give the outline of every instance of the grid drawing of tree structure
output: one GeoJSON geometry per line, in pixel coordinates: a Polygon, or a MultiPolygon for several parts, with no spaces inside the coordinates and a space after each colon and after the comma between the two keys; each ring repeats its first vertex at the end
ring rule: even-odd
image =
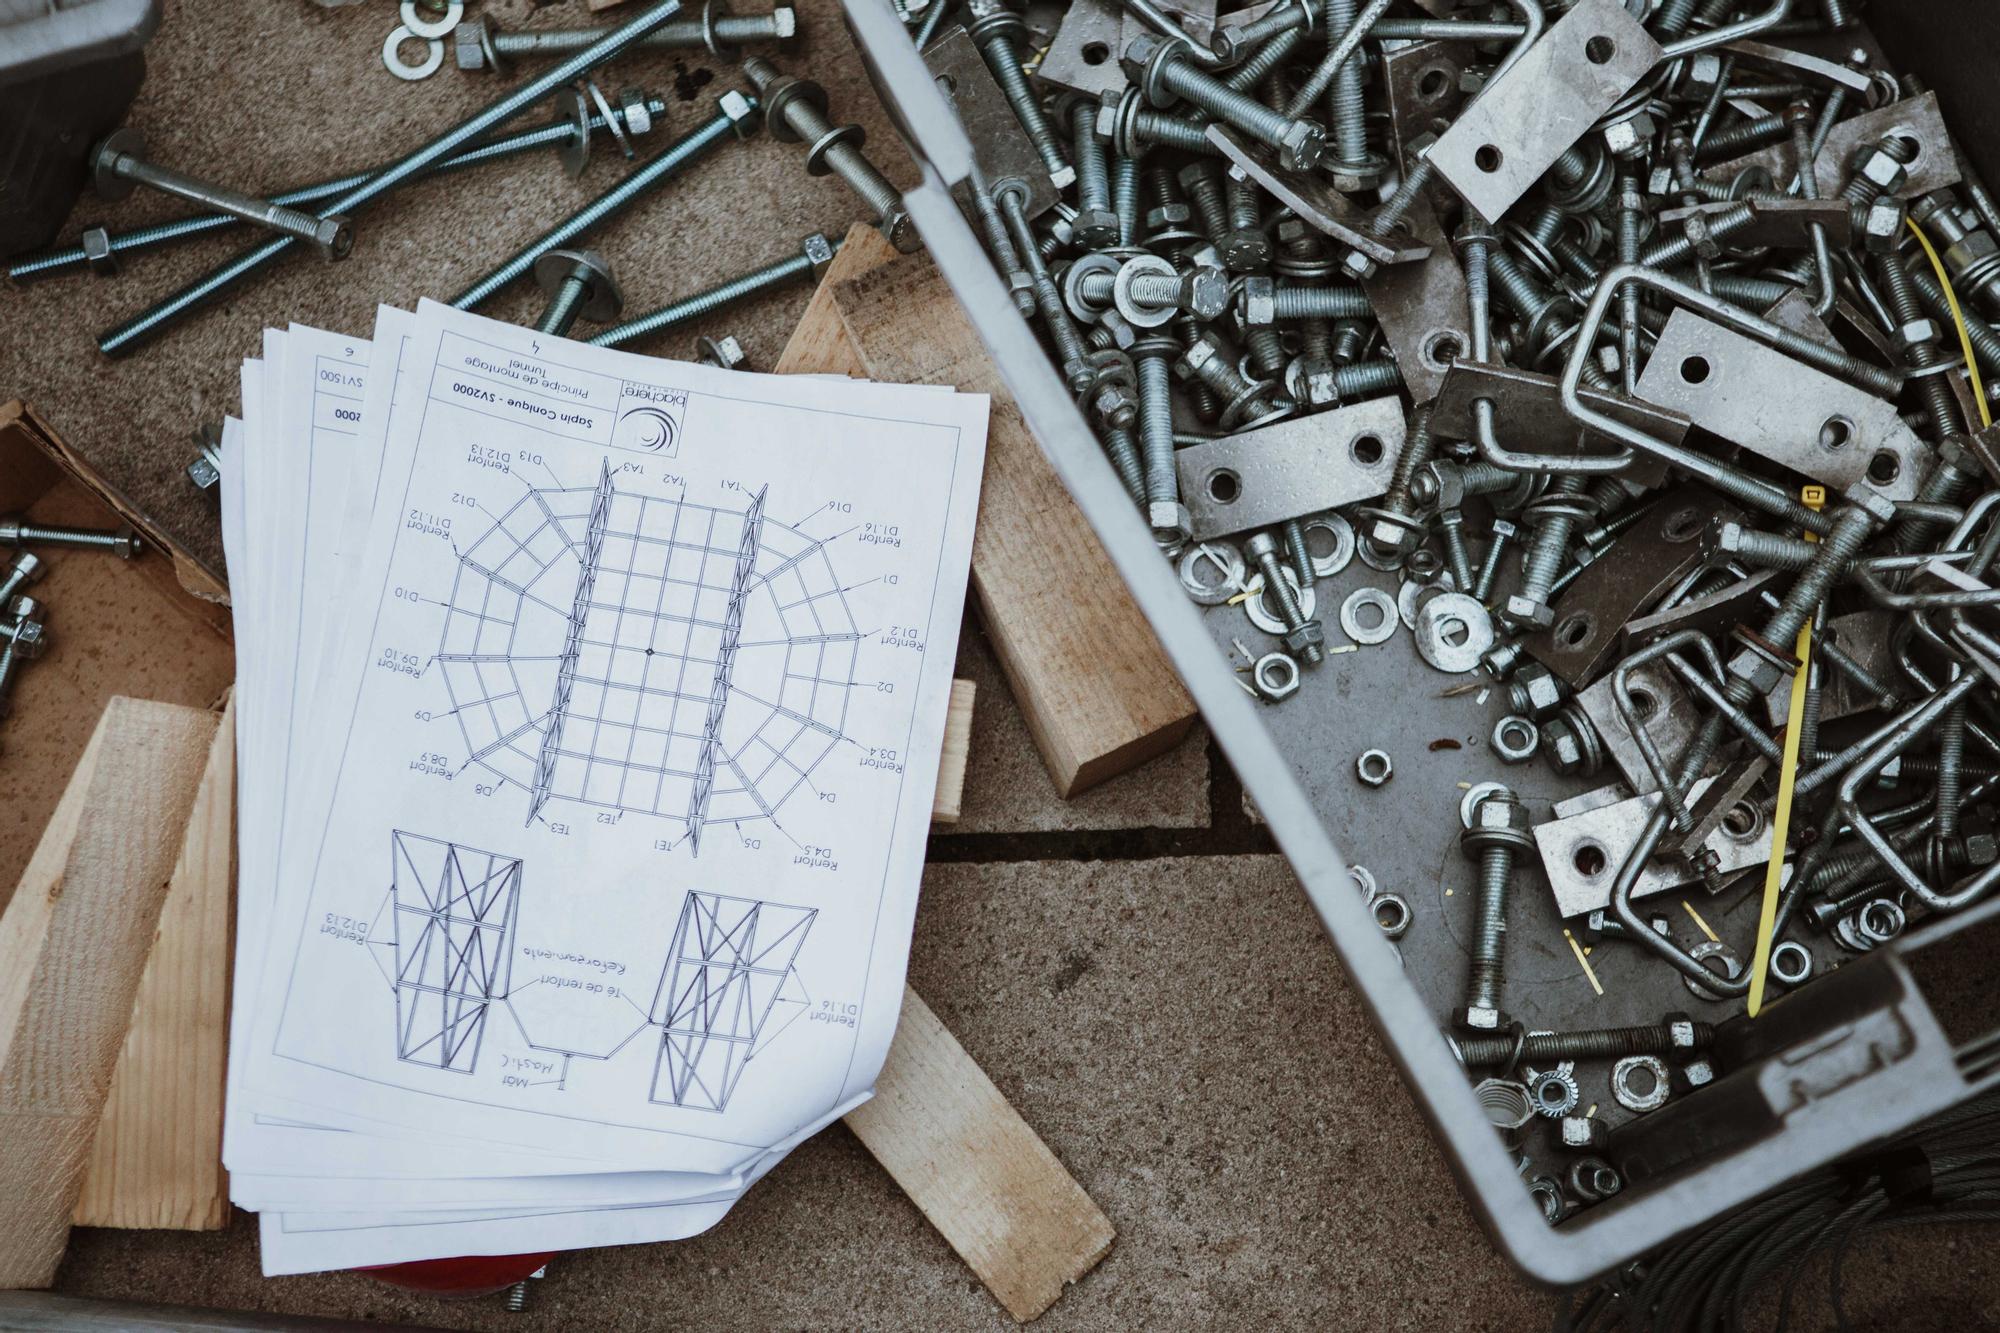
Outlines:
{"type": "Polygon", "coordinates": [[[703,829],[713,823],[769,819],[843,739],[861,634],[823,541],[766,516],[765,492],[747,493],[742,509],[619,492],[607,462],[594,487],[533,489],[460,554],[437,659],[472,761],[527,793],[529,822],[554,800],[677,819],[697,854],[703,829]]]}
{"type": "Polygon", "coordinates": [[[467,1075],[474,1070],[490,1004],[508,994],[513,939],[522,877],[521,859],[399,829],[392,832],[392,888],[398,1059],[467,1075]]]}
{"type": "Polygon", "coordinates": [[[663,1028],[649,1099],[655,1103],[714,1112],[723,1112],[751,1059],[811,1005],[795,970],[796,957],[818,913],[815,909],[692,891],[686,897],[652,1010],[652,1020],[663,1028]]]}

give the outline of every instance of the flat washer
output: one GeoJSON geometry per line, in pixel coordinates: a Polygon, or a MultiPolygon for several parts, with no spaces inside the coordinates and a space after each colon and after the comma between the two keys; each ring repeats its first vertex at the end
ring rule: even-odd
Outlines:
{"type": "MultiPolygon", "coordinates": [[[[1734,981],[1742,972],[1742,962],[1732,947],[1723,942],[1711,940],[1702,942],[1689,951],[1690,956],[1707,967],[1707,960],[1714,957],[1722,961],[1722,977],[1734,981]]],[[[1683,980],[1688,990],[1698,998],[1714,1001],[1723,1000],[1723,996],[1698,982],[1690,976],[1683,975],[1683,980]]]]}
{"type": "Polygon", "coordinates": [[[1396,603],[1387,593],[1373,586],[1363,586],[1350,593],[1339,609],[1339,623],[1344,633],[1356,643],[1370,646],[1382,643],[1394,636],[1400,623],[1396,603]],[[1366,606],[1375,607],[1381,614],[1381,623],[1373,628],[1364,628],[1359,621],[1359,611],[1366,606]]]}
{"type": "Polygon", "coordinates": [[[1809,950],[1803,945],[1794,940],[1784,940],[1778,942],[1772,949],[1769,962],[1769,974],[1786,986],[1796,986],[1802,984],[1812,976],[1814,969],[1814,960],[1809,950]]]}
{"type": "Polygon", "coordinates": [[[582,82],[584,90],[594,102],[609,131],[619,146],[626,161],[634,160],[637,155],[620,119],[595,81],[586,78],[582,82]]]}
{"type": "Polygon", "coordinates": [[[1418,608],[1414,634],[1420,655],[1434,668],[1450,674],[1463,674],[1477,669],[1481,658],[1492,646],[1495,638],[1490,616],[1476,598],[1461,593],[1444,593],[1418,608]],[[1445,628],[1454,624],[1463,625],[1465,638],[1456,644],[1446,639],[1445,628]]]}
{"type": "Polygon", "coordinates": [[[1610,1082],[1615,1101],[1626,1110],[1642,1113],[1654,1110],[1665,1104],[1669,1096],[1669,1077],[1666,1065],[1657,1056],[1643,1054],[1621,1058],[1613,1066],[1610,1082]],[[1631,1075],[1642,1070],[1652,1073],[1654,1081],[1652,1089],[1643,1095],[1630,1088],[1631,1075]]]}
{"type": "Polygon", "coordinates": [[[1355,555],[1356,547],[1356,535],[1349,519],[1337,512],[1331,511],[1303,520],[1310,552],[1310,538],[1315,531],[1329,533],[1334,541],[1333,549],[1327,556],[1309,555],[1316,578],[1330,578],[1344,571],[1355,555]]]}
{"type": "MultiPolygon", "coordinates": [[[[1244,611],[1255,627],[1270,635],[1281,636],[1288,632],[1289,626],[1281,617],[1273,614],[1265,604],[1263,579],[1261,573],[1252,578],[1246,589],[1251,595],[1243,602],[1244,611]]],[[[1305,618],[1309,620],[1315,618],[1317,611],[1317,600],[1314,588],[1300,588],[1296,572],[1288,565],[1280,565],[1280,574],[1296,593],[1305,618]]]]}
{"type": "Polygon", "coordinates": [[[571,179],[579,178],[587,168],[592,153],[593,139],[590,126],[590,114],[584,94],[580,89],[572,87],[559,91],[553,99],[559,111],[572,122],[573,136],[558,145],[557,154],[561,166],[566,176],[571,179]]]}
{"type": "Polygon", "coordinates": [[[420,38],[406,26],[398,26],[389,33],[382,51],[383,63],[391,74],[405,81],[417,81],[430,77],[442,67],[445,57],[445,47],[442,40],[434,38],[420,38]],[[405,41],[424,41],[428,49],[426,58],[421,65],[411,65],[403,61],[398,51],[405,41]]]}
{"type": "Polygon", "coordinates": [[[445,15],[440,19],[428,22],[421,17],[415,0],[401,0],[399,11],[403,26],[415,37],[424,40],[441,39],[449,35],[462,21],[464,10],[463,0],[449,0],[445,15]]]}
{"type": "Polygon", "coordinates": [[[1183,551],[1177,563],[1178,576],[1182,587],[1197,604],[1211,606],[1224,604],[1244,589],[1246,566],[1242,556],[1234,546],[1226,542],[1212,541],[1191,545],[1183,551]]]}

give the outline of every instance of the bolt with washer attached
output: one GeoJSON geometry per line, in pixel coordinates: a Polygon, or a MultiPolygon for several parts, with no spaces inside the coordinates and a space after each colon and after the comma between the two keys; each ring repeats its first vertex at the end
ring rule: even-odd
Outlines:
{"type": "Polygon", "coordinates": [[[543,253],[534,265],[535,280],[549,300],[535,328],[539,332],[565,337],[579,318],[599,324],[615,320],[622,311],[624,296],[606,260],[595,251],[558,249],[543,253]]]}
{"type": "Polygon", "coordinates": [[[1265,589],[1274,601],[1287,627],[1283,642],[1290,651],[1311,666],[1324,661],[1324,630],[1320,620],[1306,616],[1297,592],[1284,578],[1277,540],[1268,531],[1250,534],[1244,546],[1245,554],[1256,563],[1263,576],[1265,589]]]}
{"type": "Polygon", "coordinates": [[[26,546],[47,546],[70,549],[105,551],[130,560],[143,550],[143,542],[131,525],[124,525],[114,531],[90,530],[44,526],[27,521],[19,514],[0,518],[0,546],[18,548],[26,546]]]}
{"type": "Polygon", "coordinates": [[[753,56],[742,61],[742,68],[758,89],[772,136],[781,142],[807,144],[806,163],[809,175],[837,174],[877,215],[879,231],[900,251],[913,252],[923,244],[896,189],[862,152],[866,132],[857,124],[835,127],[829,119],[829,104],[824,88],[816,82],[784,74],[766,60],[753,56]]]}
{"type": "Polygon", "coordinates": [[[1470,823],[1459,838],[1463,853],[1478,864],[1476,918],[1465,1002],[1452,1012],[1455,1026],[1493,1032],[1505,1026],[1509,1019],[1499,1005],[1505,970],[1504,950],[1506,905],[1514,857],[1534,852],[1527,809],[1507,788],[1497,786],[1473,807],[1470,823]]]}
{"type": "MultiPolygon", "coordinates": [[[[633,44],[636,50],[704,50],[718,59],[733,59],[741,43],[790,42],[799,30],[794,9],[780,5],[767,13],[735,16],[721,0],[708,0],[698,17],[672,19],[633,44]]],[[[522,58],[554,58],[578,54],[617,29],[609,27],[508,32],[489,16],[461,22],[454,31],[454,53],[460,70],[506,72],[512,61],[522,58]]]]}

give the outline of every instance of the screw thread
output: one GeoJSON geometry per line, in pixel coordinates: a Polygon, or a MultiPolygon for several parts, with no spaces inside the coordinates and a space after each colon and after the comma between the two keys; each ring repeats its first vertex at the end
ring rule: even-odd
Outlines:
{"type": "Polygon", "coordinates": [[[1958,830],[1962,793],[1963,758],[1967,733],[1967,704],[1961,699],[1947,710],[1940,722],[1935,798],[1935,834],[1938,839],[1954,838],[1958,830]]]}
{"type": "Polygon", "coordinates": [[[1312,587],[1316,577],[1304,524],[1300,518],[1288,519],[1283,525],[1284,545],[1302,589],[1312,587]]]}
{"type": "Polygon", "coordinates": [[[1220,150],[1205,137],[1206,123],[1191,122],[1154,109],[1139,109],[1131,121],[1134,136],[1146,144],[1170,148],[1211,158],[1222,156],[1220,150]]]}
{"type": "MultiPolygon", "coordinates": [[[[1523,562],[1521,596],[1540,605],[1545,602],[1565,560],[1569,542],[1577,520],[1569,513],[1553,512],[1541,519],[1528,546],[1523,562]]],[[[1550,483],[1548,494],[1552,496],[1573,497],[1583,494],[1585,482],[1584,476],[1572,473],[1561,475],[1550,483]]]]}
{"type": "Polygon", "coordinates": [[[1497,1010],[1504,981],[1505,908],[1513,857],[1508,848],[1492,846],[1480,852],[1475,925],[1468,982],[1467,1004],[1497,1010]]]}
{"type": "Polygon", "coordinates": [[[1229,229],[1229,216],[1223,189],[1219,177],[1207,164],[1199,164],[1196,169],[1185,173],[1181,178],[1181,183],[1204,231],[1213,237],[1220,236],[1229,229]]]}
{"type": "Polygon", "coordinates": [[[1291,584],[1283,578],[1281,565],[1274,550],[1266,550],[1256,558],[1264,580],[1264,586],[1278,604],[1283,618],[1288,628],[1296,628],[1304,624],[1306,619],[1299,596],[1291,584]]]}
{"type": "Polygon", "coordinates": [[[1289,360],[1281,337],[1274,327],[1264,326],[1245,330],[1244,342],[1252,364],[1260,376],[1268,379],[1282,376],[1289,360]]]}
{"type": "MultiPolygon", "coordinates": [[[[1344,163],[1359,163],[1367,157],[1364,111],[1362,58],[1358,52],[1342,64],[1335,74],[1327,96],[1328,115],[1338,157],[1344,163]]],[[[1353,26],[1357,13],[1356,0],[1326,0],[1324,12],[1328,41],[1338,42],[1353,26]]]]}
{"type": "Polygon", "coordinates": [[[1686,32],[1692,20],[1697,0],[1665,0],[1653,20],[1653,26],[1659,35],[1669,38],[1677,38],[1686,32]]]}
{"type": "Polygon", "coordinates": [[[1385,494],[1383,508],[1406,517],[1412,515],[1415,507],[1411,497],[1412,481],[1419,469],[1428,464],[1435,451],[1435,438],[1432,428],[1432,408],[1427,403],[1414,413],[1404,445],[1392,471],[1391,482],[1385,494]]]}
{"type": "MultiPolygon", "coordinates": [[[[593,346],[616,347],[695,320],[751,296],[791,281],[811,278],[815,266],[810,258],[799,254],[730,279],[706,290],[608,329],[588,340],[593,346]]],[[[836,240],[832,243],[837,250],[842,241],[836,240]]]]}
{"type": "MultiPolygon", "coordinates": [[[[1653,268],[1671,268],[1685,263],[1695,254],[1695,241],[1684,232],[1675,236],[1658,241],[1639,252],[1639,262],[1653,268]]],[[[1738,203],[1735,207],[1704,219],[1709,237],[1718,242],[1727,240],[1753,223],[1757,215],[1748,203],[1738,203]]]]}
{"type": "MultiPolygon", "coordinates": [[[[2000,336],[1990,324],[1964,311],[1967,331],[1973,345],[1975,357],[1983,368],[2000,375],[2000,336]]],[[[1952,318],[1945,292],[1935,277],[1927,268],[1918,267],[1910,270],[1909,276],[1925,305],[1934,318],[1947,321],[1952,318]]]]}
{"type": "Polygon", "coordinates": [[[605,193],[554,226],[481,279],[452,298],[450,305],[461,310],[477,309],[510,284],[527,274],[541,254],[564,245],[603,223],[667,183],[709,151],[733,137],[735,125],[727,115],[717,114],[649,159],[605,193]]]}
{"type": "Polygon", "coordinates": [[[1788,535],[1742,528],[1732,553],[1745,564],[1760,568],[1775,569],[1796,572],[1803,571],[1812,561],[1816,548],[1812,543],[1788,535]]]}
{"type": "MultiPolygon", "coordinates": [[[[1877,268],[1889,303],[1900,325],[1906,326],[1926,318],[1923,304],[1907,269],[1897,254],[1892,252],[1879,257],[1877,268]]],[[[1939,439],[1944,439],[1958,428],[1961,417],[1955,398],[1943,375],[1932,374],[1919,377],[1918,388],[1939,439]]],[[[1935,342],[1920,342],[1911,347],[1909,355],[1918,370],[1928,369],[1950,359],[1935,342]]]]}
{"type": "MultiPolygon", "coordinates": [[[[1261,44],[1224,79],[1225,84],[1236,91],[1246,93],[1255,88],[1287,59],[1305,38],[1304,32],[1296,27],[1279,33],[1261,44]]],[[[1256,40],[1249,35],[1257,25],[1253,23],[1237,35],[1238,44],[1245,45],[1256,40]]],[[[1294,8],[1288,7],[1282,12],[1287,15],[1297,13],[1294,8]]],[[[1259,23],[1278,16],[1272,15],[1259,23]]]]}
{"type": "MultiPolygon", "coordinates": [[[[1677,1051],[1669,1024],[1651,1024],[1616,1028],[1588,1029],[1526,1036],[1519,1042],[1519,1059],[1530,1062],[1609,1059],[1646,1054],[1660,1055],[1677,1051]]],[[[1499,1065],[1515,1055],[1516,1041],[1511,1036],[1455,1037],[1459,1052],[1466,1066],[1499,1065]]],[[[1713,1024],[1694,1022],[1692,1049],[1705,1049],[1712,1045],[1714,1034],[1713,1024]]]]}
{"type": "Polygon", "coordinates": [[[1403,381],[1398,363],[1388,360],[1373,360],[1365,362],[1356,362],[1336,367],[1334,373],[1334,385],[1341,400],[1374,396],[1392,392],[1402,387],[1403,381]]]}
{"type": "Polygon", "coordinates": [[[1144,496],[1149,503],[1179,503],[1171,402],[1171,372],[1167,356],[1154,354],[1138,357],[1136,364],[1139,393],[1139,416],[1144,479],[1144,496]]]}
{"type": "Polygon", "coordinates": [[[547,304],[541,317],[535,325],[536,331],[557,336],[566,336],[574,324],[589,290],[588,271],[580,268],[564,278],[547,304]]]}
{"type": "Polygon", "coordinates": [[[1332,319],[1356,319],[1370,317],[1374,310],[1364,290],[1355,286],[1306,287],[1275,284],[1273,294],[1273,308],[1276,319],[1287,320],[1315,318],[1332,319]]]}
{"type": "Polygon", "coordinates": [[[1370,222],[1370,231],[1377,236],[1385,235],[1396,227],[1423,196],[1435,175],[1435,168],[1428,157],[1422,157],[1413,162],[1404,174],[1403,181],[1394,194],[1377,212],[1370,222]]]}
{"type": "Polygon", "coordinates": [[[1111,197],[1107,166],[1102,144],[1097,137],[1095,126],[1097,108],[1094,103],[1079,98],[1071,108],[1074,161],[1078,194],[1078,207],[1082,210],[1109,211],[1111,197]]]}
{"type": "Polygon", "coordinates": [[[1464,520],[1461,510],[1444,510],[1437,516],[1442,541],[1446,549],[1448,563],[1459,591],[1472,589],[1474,581],[1471,559],[1464,532],[1464,520]]]}
{"type": "Polygon", "coordinates": [[[1829,530],[1815,547],[1813,560],[1799,576],[1761,633],[1768,643],[1789,647],[1796,639],[1799,630],[1880,525],[1880,521],[1864,509],[1845,505],[1835,515],[1829,530]]]}
{"type": "Polygon", "coordinates": [[[1160,71],[1160,82],[1172,93],[1269,144],[1279,145],[1293,121],[1179,58],[1168,60],[1160,71]]]}
{"type": "Polygon", "coordinates": [[[1225,198],[1231,231],[1262,231],[1262,218],[1259,197],[1259,187],[1246,178],[1240,179],[1233,175],[1225,178],[1225,198]]]}
{"type": "Polygon", "coordinates": [[[1750,118],[1727,129],[1710,134],[1703,142],[1697,154],[1699,160],[1708,163],[1723,161],[1776,143],[1788,136],[1790,130],[1781,116],[1770,115],[1750,118]]]}
{"type": "Polygon", "coordinates": [[[1106,452],[1127,491],[1135,501],[1143,503],[1147,498],[1145,474],[1136,438],[1128,428],[1106,426],[1101,438],[1106,452]]]}
{"type": "MultiPolygon", "coordinates": [[[[582,51],[616,29],[609,27],[532,31],[492,31],[491,40],[494,51],[504,58],[569,55],[582,51]]],[[[777,40],[786,35],[781,29],[776,11],[764,14],[719,16],[713,20],[713,35],[719,46],[777,40]]],[[[707,49],[710,40],[701,19],[675,19],[634,44],[639,50],[707,49]]]]}
{"type": "Polygon", "coordinates": [[[1117,218],[1119,231],[1118,244],[1122,247],[1132,247],[1137,244],[1141,225],[1141,217],[1138,164],[1135,160],[1115,155],[1110,164],[1112,204],[1113,212],[1117,218]]]}
{"type": "Polygon", "coordinates": [[[975,39],[1001,91],[1051,174],[1060,177],[1068,166],[1053,130],[1029,82],[1010,31],[1004,27],[988,27],[975,34],[975,39]]]}
{"type": "Polygon", "coordinates": [[[71,549],[93,549],[128,554],[133,550],[135,539],[126,533],[47,527],[28,523],[7,523],[2,530],[15,546],[47,546],[71,549]]]}
{"type": "MultiPolygon", "coordinates": [[[[1488,600],[1496,582],[1509,541],[1507,531],[1503,529],[1495,531],[1483,554],[1483,559],[1472,588],[1472,595],[1483,604],[1488,600]]],[[[1523,704],[1515,703],[1516,711],[1523,711],[1523,704]]]]}
{"type": "Polygon", "coordinates": [[[1489,251],[1487,266],[1491,280],[1498,289],[1502,299],[1529,326],[1539,325],[1558,298],[1540,286],[1516,261],[1513,255],[1502,249],[1493,249],[1489,251]]]}

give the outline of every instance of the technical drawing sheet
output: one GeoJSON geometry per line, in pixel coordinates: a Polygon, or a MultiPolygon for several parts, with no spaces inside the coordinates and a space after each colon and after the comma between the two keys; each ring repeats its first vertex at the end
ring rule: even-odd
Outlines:
{"type": "Polygon", "coordinates": [[[596,349],[426,303],[409,323],[369,532],[337,537],[345,582],[313,694],[339,713],[310,728],[326,798],[288,822],[239,1085],[251,1113],[351,1129],[489,1143],[501,1151],[616,1161],[619,1170],[736,1173],[867,1094],[886,1051],[898,1009],[970,553],[988,410],[985,398],[914,388],[749,375],[596,349]]]}

